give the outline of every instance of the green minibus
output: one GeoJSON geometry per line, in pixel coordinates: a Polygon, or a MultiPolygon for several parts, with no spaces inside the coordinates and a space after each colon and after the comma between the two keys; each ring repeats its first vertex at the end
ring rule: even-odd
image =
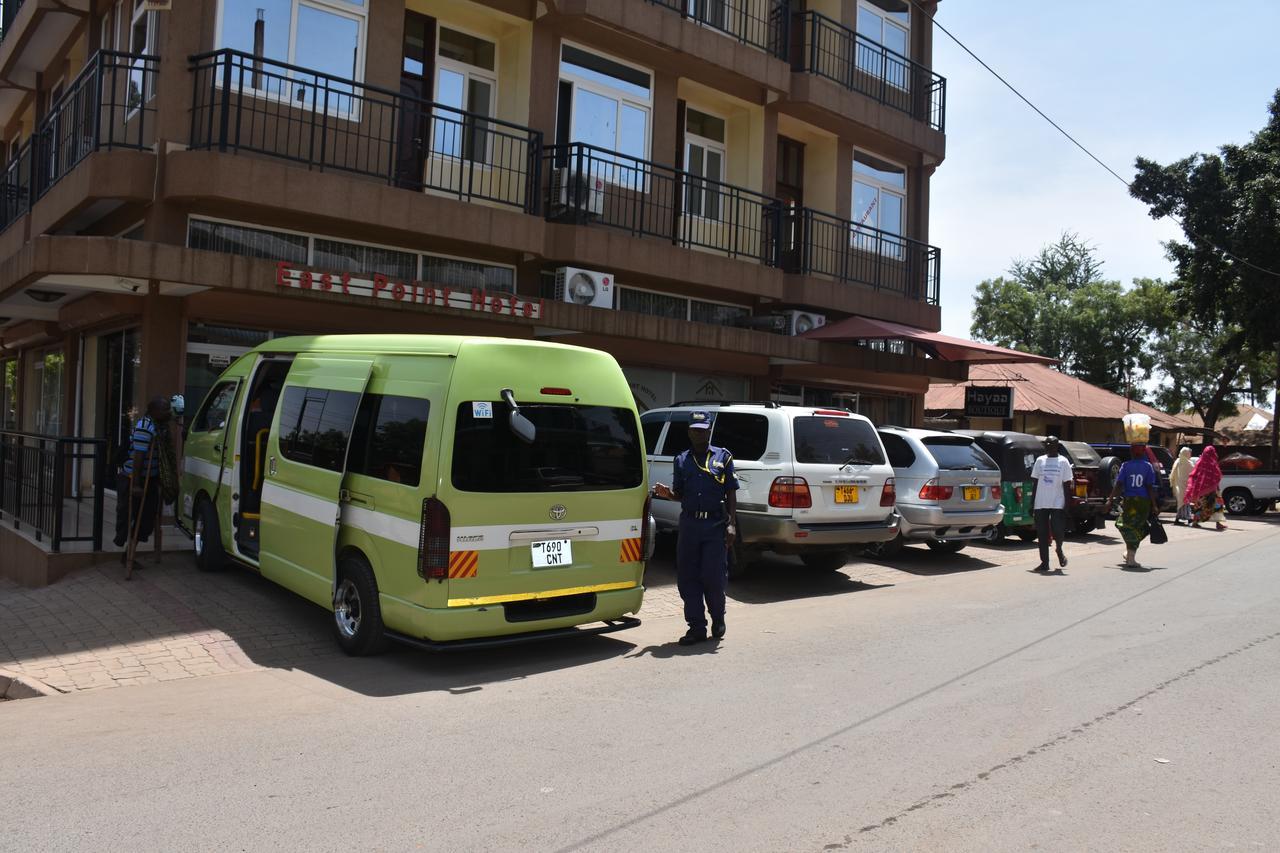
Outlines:
{"type": "Polygon", "coordinates": [[[332,611],[336,640],[347,654],[373,654],[391,638],[434,650],[622,630],[639,624],[645,562],[653,551],[644,448],[634,399],[617,361],[600,351],[551,343],[506,339],[417,335],[334,335],[272,339],[238,358],[218,379],[187,426],[177,518],[194,541],[195,560],[202,571],[238,563],[332,611]]]}

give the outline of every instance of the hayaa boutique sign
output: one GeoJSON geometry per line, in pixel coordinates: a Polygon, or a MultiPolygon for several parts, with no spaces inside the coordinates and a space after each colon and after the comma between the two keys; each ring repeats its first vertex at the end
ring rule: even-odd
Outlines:
{"type": "Polygon", "coordinates": [[[411,304],[530,319],[541,319],[543,312],[542,299],[526,299],[513,294],[492,293],[479,289],[457,290],[420,281],[402,281],[380,274],[357,274],[324,272],[292,266],[288,261],[278,261],[275,282],[277,287],[363,297],[395,304],[411,304]]]}
{"type": "Polygon", "coordinates": [[[998,387],[966,386],[965,391],[964,416],[968,418],[981,418],[1012,419],[1014,414],[1014,389],[1010,387],[998,387]]]}

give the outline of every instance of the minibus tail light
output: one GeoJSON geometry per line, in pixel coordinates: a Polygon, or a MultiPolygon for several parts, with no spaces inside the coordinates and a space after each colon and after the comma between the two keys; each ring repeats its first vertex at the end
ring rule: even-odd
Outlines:
{"type": "Polygon", "coordinates": [[[422,512],[418,566],[418,573],[424,579],[437,579],[442,580],[448,577],[450,554],[451,524],[450,514],[445,504],[435,497],[424,499],[422,512]]]}
{"type": "Polygon", "coordinates": [[[572,392],[571,389],[560,387],[544,387],[540,389],[540,394],[544,395],[565,396],[572,396],[572,392]]]}
{"type": "Polygon", "coordinates": [[[886,479],[882,492],[880,502],[880,507],[891,507],[895,505],[896,501],[896,490],[895,479],[891,477],[886,479]]]}

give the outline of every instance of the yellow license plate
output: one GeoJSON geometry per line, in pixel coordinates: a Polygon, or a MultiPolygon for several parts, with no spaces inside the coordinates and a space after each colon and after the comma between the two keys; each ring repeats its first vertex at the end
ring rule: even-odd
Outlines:
{"type": "Polygon", "coordinates": [[[835,486],[835,502],[839,504],[842,503],[857,503],[859,500],[859,491],[858,486],[835,486]]]}
{"type": "Polygon", "coordinates": [[[965,486],[963,489],[963,500],[968,501],[975,501],[981,499],[982,491],[982,487],[978,486],[965,486]]]}
{"type": "Polygon", "coordinates": [[[1088,496],[1088,488],[1087,484],[1077,484],[1075,488],[1075,493],[1077,497],[1084,498],[1088,496]]]}

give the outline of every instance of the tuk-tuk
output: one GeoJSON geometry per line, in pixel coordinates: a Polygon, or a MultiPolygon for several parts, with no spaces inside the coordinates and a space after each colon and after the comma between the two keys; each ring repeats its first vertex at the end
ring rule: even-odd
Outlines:
{"type": "Polygon", "coordinates": [[[991,535],[991,541],[999,543],[1008,535],[1016,535],[1029,543],[1037,538],[1034,525],[1033,497],[1034,485],[1030,474],[1036,459],[1045,452],[1040,439],[1024,433],[1004,431],[958,430],[959,433],[973,437],[978,445],[995,460],[1001,471],[1004,518],[991,535]]]}

